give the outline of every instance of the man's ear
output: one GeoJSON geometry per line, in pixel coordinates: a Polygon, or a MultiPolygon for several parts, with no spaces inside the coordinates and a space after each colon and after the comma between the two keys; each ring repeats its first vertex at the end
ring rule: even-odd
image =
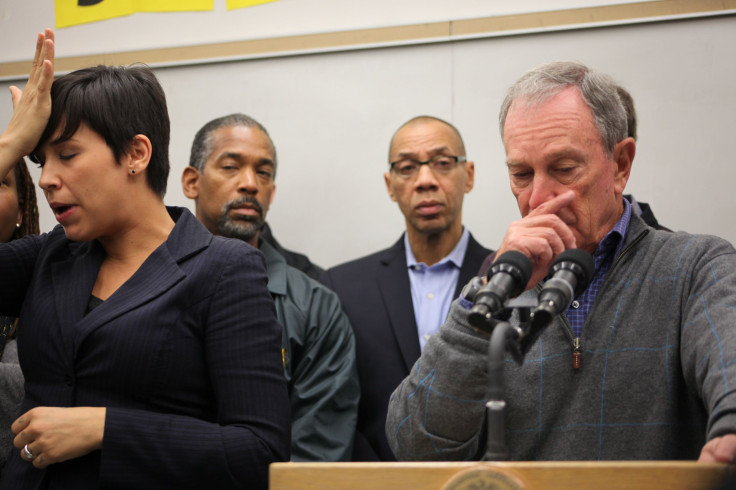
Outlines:
{"type": "Polygon", "coordinates": [[[149,138],[147,136],[140,134],[136,134],[131,141],[127,153],[128,158],[126,164],[128,173],[137,174],[142,174],[149,164],[152,154],[152,145],[149,138]]]}
{"type": "Polygon", "coordinates": [[[636,152],[636,143],[633,138],[628,137],[618,143],[614,149],[614,153],[613,158],[616,165],[614,180],[615,191],[617,195],[622,195],[630,175],[634,157],[636,152]]]}
{"type": "Polygon", "coordinates": [[[473,161],[469,161],[465,163],[467,176],[465,189],[465,193],[469,193],[473,189],[474,183],[474,171],[475,169],[473,161]]]}
{"type": "Polygon", "coordinates": [[[385,172],[384,175],[385,184],[387,189],[387,191],[392,201],[396,202],[396,198],[393,191],[390,180],[390,172],[385,172]]]}
{"type": "Polygon", "coordinates": [[[187,198],[193,199],[197,199],[199,191],[198,189],[200,173],[195,167],[187,166],[184,170],[181,179],[183,192],[187,198]]]}

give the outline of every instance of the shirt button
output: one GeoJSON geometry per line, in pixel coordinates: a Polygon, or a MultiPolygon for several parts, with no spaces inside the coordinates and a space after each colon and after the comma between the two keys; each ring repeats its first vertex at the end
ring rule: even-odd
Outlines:
{"type": "Polygon", "coordinates": [[[574,300],[571,304],[572,308],[577,309],[580,307],[580,303],[576,300],[574,300]]]}
{"type": "Polygon", "coordinates": [[[432,293],[428,293],[427,296],[428,299],[432,300],[434,298],[434,294],[432,293]]]}
{"type": "Polygon", "coordinates": [[[421,271],[421,266],[417,265],[416,265],[413,267],[415,271],[421,271]]]}

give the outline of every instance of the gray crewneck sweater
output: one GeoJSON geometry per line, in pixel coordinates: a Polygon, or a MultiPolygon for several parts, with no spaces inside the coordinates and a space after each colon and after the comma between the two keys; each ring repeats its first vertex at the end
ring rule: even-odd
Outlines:
{"type": "MultiPolygon", "coordinates": [[[[572,332],[564,316],[557,317],[528,352],[521,367],[507,357],[504,372],[506,410],[505,431],[510,460],[648,460],[696,459],[705,441],[727,433],[736,433],[736,251],[731,244],[717,237],[658,231],[646,226],[638,217],[633,215],[624,246],[609,272],[587,318],[581,337],[582,365],[578,370],[572,367],[572,332]]],[[[412,371],[391,396],[386,431],[392,449],[399,460],[473,460],[484,454],[485,436],[480,433],[485,407],[488,336],[471,328],[467,320],[468,311],[456,300],[440,333],[432,337],[412,371]]]]}

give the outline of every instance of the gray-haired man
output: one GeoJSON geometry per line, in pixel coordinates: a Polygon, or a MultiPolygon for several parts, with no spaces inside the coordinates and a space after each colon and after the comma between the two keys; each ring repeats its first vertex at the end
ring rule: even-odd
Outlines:
{"type": "MultiPolygon", "coordinates": [[[[501,109],[500,123],[512,193],[516,198],[523,218],[510,224],[497,254],[517,250],[531,258],[534,270],[525,295],[536,295],[552,261],[565,249],[582,248],[595,255],[595,272],[591,283],[563,315],[556,316],[527,354],[523,366],[507,361],[504,367],[506,434],[510,460],[551,460],[692,459],[733,462],[736,451],[736,313],[736,251],[730,243],[716,237],[659,231],[646,225],[623,198],[637,144],[627,133],[626,114],[612,79],[577,63],[561,62],[544,65],[525,74],[509,91],[501,109]]],[[[461,298],[453,304],[447,323],[430,339],[415,368],[392,395],[386,430],[391,447],[399,459],[460,460],[482,456],[485,437],[481,432],[486,397],[488,336],[470,326],[468,319],[469,298],[461,298]]]]}

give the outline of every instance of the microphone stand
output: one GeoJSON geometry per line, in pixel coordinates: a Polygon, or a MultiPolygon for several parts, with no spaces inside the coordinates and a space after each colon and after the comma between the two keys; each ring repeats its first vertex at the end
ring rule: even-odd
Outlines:
{"type": "Polygon", "coordinates": [[[511,354],[517,364],[522,365],[526,349],[522,348],[522,340],[524,339],[530,311],[538,304],[536,299],[517,299],[506,302],[507,311],[514,309],[518,310],[522,327],[512,326],[509,322],[488,318],[486,330],[491,332],[488,350],[488,381],[486,409],[485,413],[486,417],[487,436],[486,449],[481,461],[503,461],[508,459],[508,453],[505,434],[505,411],[506,403],[504,397],[505,392],[503,375],[505,362],[505,355],[507,351],[511,354]]]}
{"type": "Polygon", "coordinates": [[[470,324],[490,334],[488,350],[488,400],[486,404],[486,419],[487,441],[484,461],[505,460],[509,457],[505,440],[504,419],[505,403],[503,378],[506,350],[510,353],[518,365],[522,365],[524,357],[544,329],[560,311],[561,306],[568,307],[572,299],[586,288],[594,273],[594,260],[588,252],[580,249],[571,249],[563,252],[555,260],[550,271],[551,277],[535,298],[501,299],[520,293],[519,284],[526,285],[532,269],[529,259],[518,252],[505,252],[498,260],[498,265],[491,268],[488,278],[489,282],[482,286],[479,279],[470,284],[474,304],[467,318],[470,324]],[[513,326],[506,321],[512,314],[517,309],[519,316],[519,326],[513,326]]]}
{"type": "Polygon", "coordinates": [[[488,348],[488,385],[487,392],[488,398],[485,412],[486,416],[487,438],[486,450],[482,461],[505,461],[508,457],[508,451],[505,440],[505,433],[504,416],[506,403],[504,399],[504,386],[503,375],[505,360],[506,345],[518,334],[508,322],[498,322],[492,332],[488,348]]]}

